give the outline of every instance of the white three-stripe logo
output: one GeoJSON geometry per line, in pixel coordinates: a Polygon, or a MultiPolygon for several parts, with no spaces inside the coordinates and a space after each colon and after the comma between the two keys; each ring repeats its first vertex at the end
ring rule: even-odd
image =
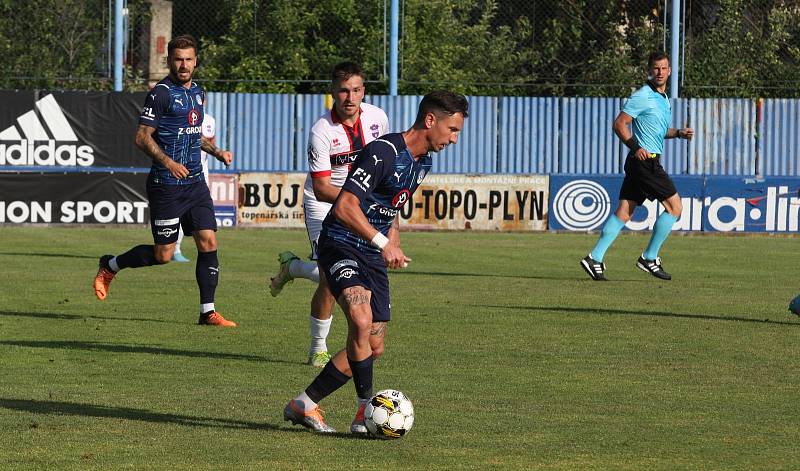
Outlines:
{"type": "Polygon", "coordinates": [[[0,132],[0,165],[41,166],[92,166],[94,162],[94,150],[91,146],[78,142],[78,138],[53,95],[49,94],[35,103],[35,108],[19,116],[15,123],[0,132]]]}
{"type": "MultiPolygon", "coordinates": [[[[54,141],[77,141],[78,139],[54,97],[50,94],[36,102],[35,106],[52,134],[54,141]]],[[[0,140],[15,141],[26,139],[32,141],[45,141],[50,139],[35,110],[31,110],[18,117],[17,122],[24,135],[24,139],[15,126],[13,125],[0,132],[0,140]]]]}

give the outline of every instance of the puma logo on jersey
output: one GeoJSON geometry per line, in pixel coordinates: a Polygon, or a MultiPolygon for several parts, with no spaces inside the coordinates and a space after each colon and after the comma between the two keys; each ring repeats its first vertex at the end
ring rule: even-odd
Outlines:
{"type": "Polygon", "coordinates": [[[372,158],[375,160],[375,165],[377,166],[378,163],[383,161],[381,160],[383,159],[378,159],[377,156],[373,154],[372,158]]]}

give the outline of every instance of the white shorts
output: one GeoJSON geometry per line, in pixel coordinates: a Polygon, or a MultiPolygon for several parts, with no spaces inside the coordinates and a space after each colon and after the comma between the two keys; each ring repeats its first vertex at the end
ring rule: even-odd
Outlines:
{"type": "Polygon", "coordinates": [[[311,247],[311,253],[309,257],[312,260],[317,260],[317,246],[319,237],[321,233],[323,221],[332,207],[332,204],[319,201],[305,193],[303,204],[305,223],[311,247]]]}

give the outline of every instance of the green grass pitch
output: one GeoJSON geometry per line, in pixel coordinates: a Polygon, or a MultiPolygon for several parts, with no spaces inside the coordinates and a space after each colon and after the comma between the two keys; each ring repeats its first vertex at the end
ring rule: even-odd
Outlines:
{"type": "MultiPolygon", "coordinates": [[[[294,281],[277,299],[269,296],[266,284],[281,250],[309,253],[304,231],[223,229],[219,232],[221,272],[216,305],[223,315],[241,324],[237,329],[196,326],[198,298],[193,263],[122,271],[105,302],[95,300],[91,286],[99,254],[120,252],[151,239],[147,228],[1,228],[2,279],[0,315],[0,469],[264,470],[378,469],[544,469],[553,470],[800,469],[800,348],[800,319],[787,312],[787,302],[799,292],[796,237],[671,236],[661,253],[664,264],[675,280],[663,283],[636,269],[635,262],[648,238],[633,234],[622,235],[606,256],[608,283],[591,282],[578,264],[596,240],[596,234],[402,233],[403,248],[413,260],[408,268],[391,273],[393,314],[384,355],[377,364],[374,387],[402,389],[417,408],[415,427],[403,440],[382,441],[312,434],[282,421],[282,406],[312,380],[317,371],[304,363],[308,345],[308,302],[315,286],[304,280],[294,281]]],[[[356,407],[350,383],[322,403],[332,426],[347,431],[356,407]]],[[[337,308],[329,344],[333,350],[343,346],[346,320],[337,308]]],[[[196,253],[189,242],[183,251],[194,260],[196,253]]]]}

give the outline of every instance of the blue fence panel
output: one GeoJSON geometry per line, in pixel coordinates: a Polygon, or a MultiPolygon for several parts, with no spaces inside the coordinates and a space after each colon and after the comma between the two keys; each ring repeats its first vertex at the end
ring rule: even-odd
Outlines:
{"type": "MultiPolygon", "coordinates": [[[[234,159],[231,169],[242,171],[289,171],[295,169],[295,109],[296,95],[233,93],[227,94],[215,93],[210,98],[211,107],[216,111],[214,102],[227,101],[225,109],[218,113],[217,119],[219,140],[220,147],[226,147],[234,153],[234,159]],[[226,99],[219,95],[227,95],[226,99]]],[[[212,162],[212,169],[224,168],[219,162],[212,162]]]]}
{"type": "MultiPolygon", "coordinates": [[[[664,152],[661,159],[662,165],[670,175],[689,174],[688,141],[681,139],[669,139],[665,141],[664,152]]],[[[670,126],[676,128],[691,127],[689,117],[689,99],[671,99],[672,113],[672,122],[670,126]]]]}
{"type": "MultiPolygon", "coordinates": [[[[226,113],[229,93],[208,92],[207,99],[204,105],[204,110],[206,114],[210,114],[216,121],[216,140],[217,146],[223,149],[228,149],[228,136],[227,127],[230,122],[226,113]]],[[[215,169],[224,168],[224,165],[216,161],[216,159],[210,158],[209,163],[210,167],[215,169]]],[[[235,159],[238,156],[234,155],[235,159]]]]}
{"type": "Polygon", "coordinates": [[[800,176],[800,100],[780,99],[763,99],[762,117],[759,127],[758,152],[759,160],[759,171],[768,176],[800,176]]]}
{"type": "Polygon", "coordinates": [[[472,96],[467,98],[469,102],[469,117],[465,120],[464,125],[457,144],[448,146],[444,151],[434,155],[433,171],[439,173],[497,173],[497,152],[498,118],[497,107],[498,99],[494,97],[478,97],[472,96]]]}
{"type": "Polygon", "coordinates": [[[610,174],[621,172],[624,161],[624,151],[621,144],[612,131],[612,124],[621,107],[621,101],[617,98],[564,98],[559,100],[560,110],[560,158],[558,173],[577,173],[610,174]]]}
{"type": "Polygon", "coordinates": [[[509,97],[502,97],[499,101],[499,116],[498,169],[499,173],[554,173],[558,171],[559,133],[559,107],[557,98],[509,97]]]}
{"type": "Polygon", "coordinates": [[[396,96],[374,95],[367,97],[366,101],[384,110],[388,116],[389,128],[389,132],[401,132],[410,128],[415,120],[419,103],[423,96],[396,96]]]}
{"type": "MultiPolygon", "coordinates": [[[[469,117],[465,121],[458,143],[453,146],[449,146],[443,151],[434,155],[433,171],[437,173],[495,173],[497,169],[497,136],[498,132],[497,97],[467,97],[469,104],[469,117]]],[[[371,96],[369,102],[383,109],[389,118],[389,127],[392,132],[399,132],[410,128],[415,119],[422,96],[371,96]]]]}
{"type": "Polygon", "coordinates": [[[294,165],[292,170],[304,172],[308,172],[308,166],[307,151],[310,131],[315,122],[328,110],[325,105],[326,95],[319,94],[317,95],[296,95],[295,139],[295,146],[294,165]]]}
{"type": "MultiPolygon", "coordinates": [[[[618,98],[593,98],[470,97],[470,114],[458,144],[448,148],[434,159],[434,171],[446,173],[570,173],[621,174],[626,150],[613,133],[611,126],[624,101],[618,98]]],[[[725,175],[800,175],[800,100],[764,100],[763,115],[759,129],[760,140],[756,141],[756,103],[746,99],[673,99],[673,127],[694,127],[696,134],[693,141],[667,140],[663,165],[670,174],[725,175]]],[[[284,95],[209,93],[208,111],[217,119],[217,143],[221,147],[234,151],[233,169],[256,171],[307,171],[305,151],[310,127],[324,111],[325,95],[284,95]]],[[[421,96],[373,96],[365,100],[387,111],[390,132],[404,131],[413,124],[421,96]]],[[[212,161],[212,169],[224,168],[219,162],[212,161]]]]}
{"type": "Polygon", "coordinates": [[[695,131],[695,137],[689,144],[689,174],[724,175],[755,175],[755,110],[753,101],[748,99],[691,99],[689,103],[689,118],[695,131]]]}

